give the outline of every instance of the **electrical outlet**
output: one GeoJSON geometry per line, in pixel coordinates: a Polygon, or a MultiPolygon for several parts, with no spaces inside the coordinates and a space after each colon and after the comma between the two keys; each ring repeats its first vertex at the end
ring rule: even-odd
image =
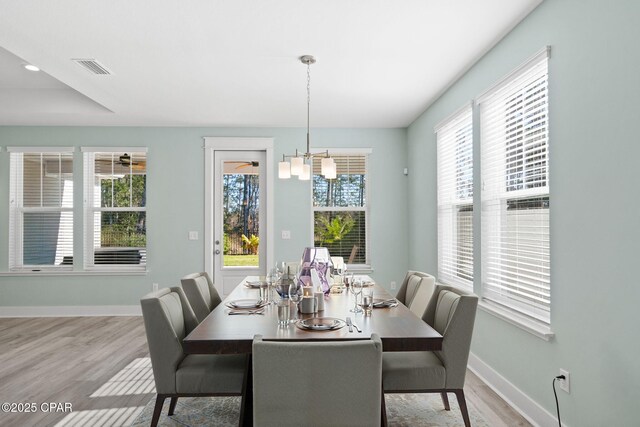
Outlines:
{"type": "Polygon", "coordinates": [[[285,240],[291,239],[291,234],[290,230],[282,230],[281,233],[281,237],[284,241],[285,240]]]}
{"type": "Polygon", "coordinates": [[[564,375],[565,379],[559,379],[558,382],[559,388],[567,393],[570,393],[570,376],[569,372],[563,369],[559,369],[559,375],[564,375]]]}
{"type": "Polygon", "coordinates": [[[188,235],[188,239],[191,240],[198,240],[198,232],[196,231],[189,231],[188,235]]]}
{"type": "Polygon", "coordinates": [[[153,283],[152,286],[152,290],[155,291],[153,292],[158,291],[158,283],[153,283]]]}
{"type": "Polygon", "coordinates": [[[396,282],[394,281],[392,281],[390,285],[391,290],[395,290],[396,288],[396,282]]]}

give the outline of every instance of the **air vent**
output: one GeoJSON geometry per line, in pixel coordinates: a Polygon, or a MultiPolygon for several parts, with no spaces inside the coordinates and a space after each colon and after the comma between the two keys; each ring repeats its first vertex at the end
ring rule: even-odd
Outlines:
{"type": "Polygon", "coordinates": [[[109,70],[94,59],[71,59],[75,62],[93,74],[98,75],[110,75],[112,74],[109,70]]]}

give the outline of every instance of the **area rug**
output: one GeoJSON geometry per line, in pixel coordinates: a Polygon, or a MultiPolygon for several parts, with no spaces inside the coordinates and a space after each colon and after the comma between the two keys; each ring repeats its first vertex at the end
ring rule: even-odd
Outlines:
{"type": "MultiPolygon", "coordinates": [[[[445,411],[439,394],[391,394],[385,396],[388,421],[389,426],[416,427],[450,427],[465,426],[454,395],[450,395],[451,411],[445,411]]],[[[212,398],[180,398],[173,416],[167,416],[169,398],[165,402],[160,420],[158,425],[162,427],[180,427],[237,426],[240,412],[240,397],[214,397],[212,398]]],[[[140,414],[134,421],[131,427],[148,427],[152,417],[155,399],[148,403],[140,414]]],[[[476,408],[467,401],[471,422],[474,427],[490,427],[487,423],[477,412],[476,408]]]]}

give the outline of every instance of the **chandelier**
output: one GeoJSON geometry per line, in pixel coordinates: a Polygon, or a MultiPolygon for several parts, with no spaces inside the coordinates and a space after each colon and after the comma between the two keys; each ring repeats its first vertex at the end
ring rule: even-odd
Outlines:
{"type": "Polygon", "coordinates": [[[298,176],[298,180],[310,180],[312,164],[314,158],[321,158],[321,174],[327,179],[335,179],[337,175],[337,170],[335,162],[330,156],[328,151],[316,153],[310,152],[310,65],[317,61],[312,55],[305,55],[299,58],[302,63],[307,65],[307,127],[306,152],[300,154],[297,149],[294,155],[283,155],[283,160],[278,165],[278,177],[281,179],[287,179],[293,176],[298,176]]]}

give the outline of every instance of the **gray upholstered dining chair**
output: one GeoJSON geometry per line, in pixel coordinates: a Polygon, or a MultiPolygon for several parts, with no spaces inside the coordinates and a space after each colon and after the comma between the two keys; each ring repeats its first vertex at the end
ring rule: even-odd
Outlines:
{"type": "Polygon", "coordinates": [[[206,316],[221,303],[221,299],[208,273],[204,272],[189,274],[181,279],[182,287],[191,306],[199,323],[203,321],[206,316]]]}
{"type": "Polygon", "coordinates": [[[433,294],[436,282],[435,277],[426,273],[415,271],[408,271],[402,284],[396,296],[397,300],[405,305],[418,316],[422,317],[433,294]]]}
{"type": "Polygon", "coordinates": [[[183,350],[182,341],[198,323],[182,289],[178,287],[160,289],[141,298],[141,304],[157,395],[151,426],[157,426],[164,401],[167,397],[171,398],[168,414],[173,416],[178,397],[197,396],[215,396],[242,395],[244,400],[245,384],[249,358],[245,355],[186,355],[183,350]]]}
{"type": "Polygon", "coordinates": [[[463,389],[478,299],[476,295],[457,288],[438,284],[435,288],[434,295],[426,309],[423,320],[443,335],[442,351],[428,352],[385,352],[383,356],[383,388],[385,393],[440,393],[446,410],[450,410],[447,392],[455,393],[466,427],[471,427],[463,389]]]}
{"type": "Polygon", "coordinates": [[[266,342],[258,335],[254,337],[253,352],[254,425],[262,427],[309,426],[380,426],[382,417],[381,367],[382,359],[382,340],[374,333],[370,340],[343,341],[337,342],[266,342]]]}

